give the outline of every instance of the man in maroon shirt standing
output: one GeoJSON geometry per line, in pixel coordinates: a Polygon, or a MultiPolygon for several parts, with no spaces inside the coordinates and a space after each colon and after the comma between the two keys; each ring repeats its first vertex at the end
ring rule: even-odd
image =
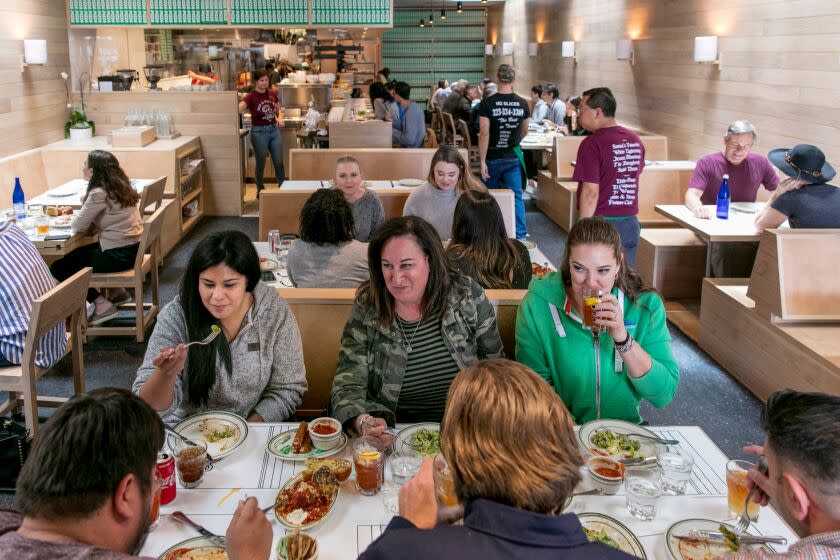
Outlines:
{"type": "Polygon", "coordinates": [[[620,232],[626,262],[634,268],[641,226],[637,218],[639,177],[644,167],[645,150],[641,140],[634,132],[616,124],[615,117],[617,103],[610,89],[605,87],[589,89],[583,93],[579,111],[579,122],[584,128],[593,133],[582,141],[579,147],[572,179],[578,182],[577,201],[579,218],[602,216],[620,232]]]}

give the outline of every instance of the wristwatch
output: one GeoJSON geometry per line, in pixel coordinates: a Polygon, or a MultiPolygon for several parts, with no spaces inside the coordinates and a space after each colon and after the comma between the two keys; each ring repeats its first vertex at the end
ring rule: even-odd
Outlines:
{"type": "Polygon", "coordinates": [[[615,347],[617,351],[621,354],[627,353],[633,346],[633,340],[629,332],[628,332],[626,337],[624,341],[619,342],[615,342],[615,347]]]}

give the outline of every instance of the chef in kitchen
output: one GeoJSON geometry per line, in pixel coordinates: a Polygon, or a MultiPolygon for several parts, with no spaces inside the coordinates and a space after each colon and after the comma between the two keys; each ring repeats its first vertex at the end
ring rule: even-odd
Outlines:
{"type": "Polygon", "coordinates": [[[203,63],[198,65],[197,72],[189,71],[188,74],[191,79],[191,86],[201,86],[203,85],[212,86],[218,82],[219,78],[213,74],[210,64],[203,63]]]}

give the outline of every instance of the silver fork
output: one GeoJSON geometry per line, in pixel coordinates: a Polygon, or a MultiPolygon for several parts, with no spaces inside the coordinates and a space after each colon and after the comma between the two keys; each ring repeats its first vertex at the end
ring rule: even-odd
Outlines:
{"type": "MultiPolygon", "coordinates": [[[[748,514],[748,508],[751,498],[758,487],[755,483],[748,493],[745,500],[743,510],[735,527],[735,532],[741,534],[745,533],[750,526],[751,520],[748,514]]],[[[764,456],[759,456],[757,467],[760,472],[766,476],[768,474],[769,468],[768,464],[764,456]]]]}
{"type": "Polygon", "coordinates": [[[198,341],[194,341],[187,344],[184,348],[187,348],[192,345],[205,345],[211,342],[220,334],[221,330],[218,325],[212,325],[210,334],[202,340],[198,341]]]}
{"type": "Polygon", "coordinates": [[[671,439],[667,439],[657,436],[651,436],[644,434],[623,432],[618,430],[612,430],[614,433],[634,438],[641,438],[654,441],[662,445],[678,445],[680,441],[671,439]]]}

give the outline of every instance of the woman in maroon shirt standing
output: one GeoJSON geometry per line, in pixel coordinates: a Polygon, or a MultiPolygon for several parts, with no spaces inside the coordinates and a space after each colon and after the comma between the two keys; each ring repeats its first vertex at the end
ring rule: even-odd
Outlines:
{"type": "Polygon", "coordinates": [[[240,113],[249,110],[252,118],[251,139],[254,150],[256,162],[256,174],[257,197],[264,188],[264,173],[266,154],[270,153],[279,185],[285,180],[280,132],[277,128],[283,126],[284,120],[281,107],[279,107],[277,93],[269,89],[270,83],[268,74],[263,70],[258,70],[253,73],[254,81],[254,89],[243,98],[239,105],[240,113]]]}

